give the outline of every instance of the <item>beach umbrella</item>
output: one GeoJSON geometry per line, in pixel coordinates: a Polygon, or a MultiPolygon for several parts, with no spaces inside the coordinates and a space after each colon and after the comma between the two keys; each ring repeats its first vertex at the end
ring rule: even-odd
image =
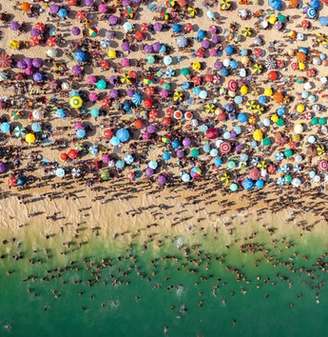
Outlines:
{"type": "Polygon", "coordinates": [[[231,6],[231,4],[230,0],[221,0],[220,3],[220,9],[223,10],[229,10],[231,6]]]}
{"type": "Polygon", "coordinates": [[[124,143],[128,141],[130,138],[130,134],[128,130],[123,128],[119,129],[116,133],[116,137],[120,140],[120,142],[124,143]]]}
{"type": "Polygon", "coordinates": [[[163,26],[161,23],[158,22],[153,25],[153,29],[158,32],[162,30],[163,26]]]}
{"type": "Polygon", "coordinates": [[[12,62],[11,56],[9,56],[6,52],[2,52],[1,54],[0,52],[0,68],[1,68],[5,69],[10,67],[12,62]]]}
{"type": "Polygon", "coordinates": [[[315,146],[314,145],[310,145],[307,149],[306,153],[307,157],[312,158],[314,158],[317,154],[317,150],[315,146]]]}
{"type": "Polygon", "coordinates": [[[251,36],[252,32],[251,28],[245,27],[243,28],[242,29],[242,34],[244,37],[248,37],[251,36]]]}
{"type": "Polygon", "coordinates": [[[184,48],[186,47],[188,42],[187,41],[186,37],[182,36],[179,36],[178,38],[177,36],[176,43],[179,48],[184,48]]]}
{"type": "Polygon", "coordinates": [[[6,171],[6,167],[5,163],[1,162],[0,163],[0,173],[4,173],[6,171]]]}
{"type": "Polygon", "coordinates": [[[255,74],[261,74],[263,70],[263,66],[261,64],[255,63],[252,69],[252,73],[255,74]]]}
{"type": "Polygon", "coordinates": [[[223,183],[228,183],[230,181],[230,177],[227,173],[223,173],[221,176],[221,181],[225,182],[223,183]]]}
{"type": "Polygon", "coordinates": [[[211,104],[209,103],[205,105],[205,112],[208,113],[213,113],[215,110],[215,105],[211,103],[211,104]]]}
{"type": "Polygon", "coordinates": [[[132,102],[137,106],[139,106],[140,105],[142,101],[142,97],[139,93],[135,93],[132,98],[132,102]]]}
{"type": "Polygon", "coordinates": [[[25,128],[22,126],[16,126],[14,130],[14,133],[16,137],[21,138],[25,136],[26,132],[25,128]]]}
{"type": "Polygon", "coordinates": [[[281,186],[284,185],[285,181],[286,180],[282,177],[279,177],[277,180],[277,184],[281,186]]]}
{"type": "Polygon", "coordinates": [[[0,128],[3,133],[9,133],[10,129],[10,124],[6,122],[5,122],[1,123],[1,124],[0,128]]]}
{"type": "Polygon", "coordinates": [[[107,170],[103,170],[101,173],[101,179],[104,180],[109,180],[110,176],[109,171],[107,170]]]}
{"type": "Polygon", "coordinates": [[[229,142],[225,141],[224,141],[220,144],[219,148],[221,153],[224,154],[228,154],[231,150],[231,144],[229,142]]]}
{"type": "Polygon", "coordinates": [[[163,61],[163,62],[166,66],[171,64],[172,63],[172,59],[171,56],[168,55],[164,56],[163,61]]]}
{"type": "Polygon", "coordinates": [[[67,154],[67,157],[71,159],[72,160],[73,160],[77,157],[78,153],[79,152],[75,149],[71,149],[67,154]]]}
{"type": "Polygon", "coordinates": [[[243,180],[242,185],[245,190],[249,191],[253,188],[254,184],[253,180],[249,178],[247,178],[243,180]]]}
{"type": "Polygon", "coordinates": [[[318,164],[318,168],[322,171],[327,172],[328,170],[328,164],[327,160],[323,159],[319,160],[318,164]]]}
{"type": "Polygon", "coordinates": [[[119,160],[115,163],[115,167],[118,169],[123,169],[125,165],[125,162],[123,160],[119,160]]]}
{"type": "Polygon", "coordinates": [[[252,111],[253,110],[255,109],[256,105],[255,101],[253,100],[248,100],[246,103],[246,107],[247,109],[252,111]]]}
{"type": "Polygon", "coordinates": [[[151,177],[154,173],[154,170],[152,168],[148,167],[145,169],[145,174],[147,177],[151,177]]]}
{"type": "Polygon", "coordinates": [[[256,180],[260,179],[261,175],[260,170],[256,168],[253,168],[250,172],[250,177],[252,180],[256,180]]]}
{"type": "Polygon", "coordinates": [[[123,24],[123,28],[125,32],[130,32],[133,28],[132,24],[130,22],[126,22],[123,24]]]}
{"type": "Polygon", "coordinates": [[[16,178],[12,176],[12,178],[11,176],[8,180],[8,185],[11,187],[13,187],[17,185],[17,180],[16,178]]]}
{"type": "Polygon", "coordinates": [[[63,19],[67,17],[68,13],[66,9],[64,8],[60,8],[58,12],[57,11],[57,15],[58,17],[63,19]]]}
{"type": "Polygon", "coordinates": [[[154,64],[155,63],[155,59],[153,55],[148,55],[146,58],[146,62],[149,64],[154,64]]]}
{"type": "Polygon", "coordinates": [[[310,19],[315,19],[317,15],[317,11],[313,8],[312,7],[308,7],[307,11],[306,12],[307,17],[310,19]]]}
{"type": "Polygon", "coordinates": [[[284,158],[284,154],[281,152],[279,152],[275,154],[275,159],[279,161],[283,160],[284,158]]]}
{"type": "Polygon", "coordinates": [[[296,173],[300,173],[302,169],[303,168],[299,165],[294,165],[293,168],[293,172],[296,173]]]}
{"type": "Polygon", "coordinates": [[[292,176],[289,174],[288,174],[284,177],[284,181],[286,184],[290,184],[292,181],[292,176]]]}
{"type": "Polygon", "coordinates": [[[125,154],[124,160],[126,164],[131,165],[134,161],[134,159],[132,155],[131,154],[127,154],[126,156],[125,154]]]}
{"type": "Polygon", "coordinates": [[[176,91],[174,93],[174,98],[173,96],[174,101],[179,101],[180,103],[183,99],[183,93],[176,91]]]}
{"type": "Polygon", "coordinates": [[[99,149],[98,148],[97,146],[93,145],[92,144],[89,148],[89,153],[93,155],[96,155],[97,154],[99,149]]]}
{"type": "Polygon", "coordinates": [[[27,134],[26,134],[25,138],[26,142],[30,144],[34,143],[36,139],[34,135],[35,134],[29,133],[27,134]]]}
{"type": "Polygon", "coordinates": [[[55,37],[49,37],[46,42],[47,46],[53,48],[51,47],[55,47],[57,43],[57,41],[55,37]]]}
{"type": "Polygon", "coordinates": [[[110,141],[111,145],[114,146],[118,146],[120,143],[120,141],[118,137],[114,136],[110,139],[110,141]]]}
{"type": "Polygon", "coordinates": [[[76,137],[80,139],[82,139],[86,137],[86,131],[83,129],[80,129],[76,130],[76,137]]]}
{"type": "Polygon", "coordinates": [[[191,179],[190,175],[187,173],[183,173],[181,176],[181,180],[184,182],[189,182],[191,179]]]}
{"type": "Polygon", "coordinates": [[[83,102],[80,96],[73,96],[72,98],[71,96],[69,103],[71,108],[77,109],[81,107],[83,102]]]}
{"type": "Polygon", "coordinates": [[[33,123],[31,127],[32,131],[35,132],[41,132],[42,130],[41,125],[38,123],[33,123]]]}
{"type": "Polygon", "coordinates": [[[301,186],[302,183],[300,179],[298,178],[293,178],[291,182],[292,186],[297,188],[301,186]]]}
{"type": "Polygon", "coordinates": [[[16,31],[20,29],[21,25],[20,26],[19,22],[15,21],[11,21],[9,25],[10,29],[14,31],[16,31]]]}
{"type": "Polygon", "coordinates": [[[14,50],[18,50],[20,47],[20,42],[16,40],[10,40],[9,45],[10,48],[14,50]]]}
{"type": "Polygon", "coordinates": [[[170,78],[174,76],[175,74],[175,70],[171,68],[168,68],[165,73],[166,76],[170,78]]]}

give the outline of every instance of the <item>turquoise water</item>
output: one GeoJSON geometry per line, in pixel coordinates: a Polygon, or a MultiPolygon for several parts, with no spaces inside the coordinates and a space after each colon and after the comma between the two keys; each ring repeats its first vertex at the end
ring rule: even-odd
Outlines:
{"type": "MultiPolygon", "coordinates": [[[[30,247],[22,245],[19,249],[13,243],[1,248],[1,253],[10,253],[0,262],[1,275],[0,336],[89,336],[96,333],[100,336],[162,336],[167,326],[167,336],[185,337],[194,336],[320,336],[326,336],[324,318],[328,308],[328,301],[323,283],[320,290],[315,288],[326,279],[326,272],[313,267],[317,259],[325,250],[319,239],[311,238],[304,243],[285,250],[285,242],[277,243],[276,248],[267,244],[268,253],[262,252],[240,254],[239,247],[221,248],[213,241],[207,238],[206,245],[184,251],[177,248],[175,243],[165,242],[161,250],[150,245],[145,252],[139,243],[124,251],[124,246],[105,243],[99,239],[91,242],[87,248],[82,248],[64,256],[58,256],[52,251],[45,252],[41,249],[33,255],[30,247]],[[11,255],[19,251],[24,253],[24,258],[14,263],[11,255]],[[281,260],[283,264],[273,267],[274,261],[268,262],[263,256],[281,260]],[[242,278],[237,282],[233,267],[246,277],[247,284],[242,278]],[[294,263],[295,274],[289,268],[283,263],[294,263]],[[100,270],[101,258],[105,259],[107,266],[100,270]],[[62,268],[60,278],[54,268],[62,268]],[[314,270],[314,274],[307,274],[306,270],[314,270]],[[34,264],[28,263],[27,258],[34,260],[34,264]],[[99,280],[95,285],[94,280],[98,274],[99,280]],[[87,280],[93,280],[89,288],[87,280]],[[308,261],[304,260],[303,255],[307,255],[308,261]],[[174,255],[178,261],[169,258],[174,255]],[[13,272],[8,277],[6,271],[13,272]],[[21,281],[29,275],[29,280],[21,281]],[[46,255],[54,256],[47,260],[46,255]],[[301,273],[299,267],[305,267],[301,273]],[[111,284],[117,278],[116,285],[111,284]],[[72,281],[81,281],[75,285],[72,281]],[[57,275],[52,280],[51,275],[57,275]]],[[[322,265],[328,259],[319,261],[322,265]]]]}

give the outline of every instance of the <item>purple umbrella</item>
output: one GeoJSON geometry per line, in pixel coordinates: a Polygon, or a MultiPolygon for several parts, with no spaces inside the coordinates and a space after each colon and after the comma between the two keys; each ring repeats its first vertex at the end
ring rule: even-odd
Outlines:
{"type": "Polygon", "coordinates": [[[142,135],[143,140],[149,140],[150,139],[150,135],[149,132],[144,132],[142,135]]]}
{"type": "Polygon", "coordinates": [[[134,0],[132,1],[136,4],[140,4],[141,2],[141,0],[134,0]]]}
{"type": "Polygon", "coordinates": [[[236,139],[237,135],[237,133],[233,130],[231,131],[230,132],[230,138],[232,139],[236,139]]]}
{"type": "Polygon", "coordinates": [[[24,70],[25,74],[31,76],[29,75],[33,75],[34,71],[33,67],[31,66],[26,66],[28,67],[24,70]]]}
{"type": "Polygon", "coordinates": [[[83,72],[80,66],[76,65],[75,64],[72,68],[72,72],[73,74],[78,76],[82,74],[83,72]]]}
{"type": "Polygon", "coordinates": [[[116,25],[118,21],[118,17],[114,15],[110,15],[108,20],[111,26],[112,25],[116,25]]]}
{"type": "Polygon", "coordinates": [[[121,47],[122,51],[126,52],[130,51],[130,47],[129,43],[125,41],[125,42],[122,43],[121,47]]]}
{"type": "Polygon", "coordinates": [[[88,97],[91,102],[93,102],[97,101],[98,97],[98,94],[95,92],[90,92],[88,97]]]}
{"type": "Polygon", "coordinates": [[[147,177],[151,177],[154,173],[154,170],[149,167],[147,169],[146,167],[145,173],[147,177]]]}
{"type": "Polygon", "coordinates": [[[87,78],[87,82],[92,85],[96,83],[97,82],[97,78],[93,75],[89,75],[87,78]]]}
{"type": "Polygon", "coordinates": [[[31,36],[37,37],[41,35],[41,33],[39,29],[35,28],[34,27],[31,31],[31,36]]]}
{"type": "Polygon", "coordinates": [[[152,44],[152,47],[155,52],[159,52],[161,48],[162,45],[158,42],[156,42],[152,44]]]}
{"type": "Polygon", "coordinates": [[[159,175],[157,179],[157,183],[161,185],[164,185],[166,181],[166,177],[163,175],[159,175]]]}
{"type": "Polygon", "coordinates": [[[136,92],[132,89],[127,89],[127,95],[128,97],[132,97],[135,93],[136,92]]]}
{"type": "Polygon", "coordinates": [[[236,114],[234,112],[230,112],[228,115],[228,117],[230,120],[235,119],[236,119],[236,114]]]}
{"type": "Polygon", "coordinates": [[[159,32],[160,31],[161,31],[163,27],[161,23],[158,22],[154,24],[153,27],[154,30],[159,32]]]}
{"type": "Polygon", "coordinates": [[[167,98],[169,96],[169,92],[167,90],[163,89],[159,92],[160,97],[163,98],[167,98]]]}
{"type": "Polygon", "coordinates": [[[188,138],[184,138],[182,142],[183,146],[186,147],[190,147],[191,145],[191,140],[188,138]]]}
{"type": "Polygon", "coordinates": [[[241,152],[243,150],[243,146],[240,144],[238,145],[237,145],[235,149],[237,153],[238,152],[241,152]]]}
{"type": "Polygon", "coordinates": [[[118,96],[118,91],[115,89],[111,89],[109,92],[109,96],[112,98],[117,98],[118,96]]]}
{"type": "Polygon", "coordinates": [[[148,132],[151,134],[152,133],[156,133],[157,130],[155,125],[150,124],[149,126],[148,124],[147,131],[148,132]]]}
{"type": "Polygon", "coordinates": [[[203,40],[201,44],[202,48],[206,49],[210,47],[210,42],[207,40],[203,40]]]}
{"type": "Polygon", "coordinates": [[[6,170],[6,165],[2,162],[0,162],[0,173],[4,173],[6,170]]]}
{"type": "Polygon", "coordinates": [[[85,5],[89,7],[92,7],[94,4],[94,0],[85,0],[85,5]]]}
{"type": "Polygon", "coordinates": [[[24,59],[25,63],[29,66],[32,66],[33,60],[32,58],[27,57],[25,58],[24,59]]]}
{"type": "Polygon", "coordinates": [[[18,68],[22,70],[26,69],[27,68],[27,64],[26,63],[24,60],[19,60],[16,65],[17,67],[18,68]]]}
{"type": "Polygon", "coordinates": [[[59,7],[60,8],[58,4],[52,3],[54,4],[51,4],[49,8],[50,12],[50,13],[55,14],[59,11],[59,7]]]}
{"type": "Polygon", "coordinates": [[[74,26],[71,31],[73,35],[77,36],[78,35],[82,32],[81,31],[79,27],[74,26]]]}
{"type": "Polygon", "coordinates": [[[102,162],[106,164],[110,161],[111,158],[110,157],[108,154],[103,154],[102,157],[102,162]]]}
{"type": "Polygon", "coordinates": [[[112,75],[111,77],[110,75],[109,82],[110,84],[115,86],[116,85],[118,84],[118,77],[116,75],[112,75]]]}
{"type": "Polygon", "coordinates": [[[107,5],[105,4],[100,4],[98,7],[98,11],[102,13],[106,13],[108,9],[107,5]]]}
{"type": "Polygon", "coordinates": [[[43,60],[39,58],[35,58],[34,60],[33,58],[32,64],[35,68],[39,68],[42,67],[43,63],[43,60]]]}
{"type": "Polygon", "coordinates": [[[16,31],[20,29],[20,24],[16,21],[11,21],[9,26],[11,30],[16,31]]]}
{"type": "Polygon", "coordinates": [[[122,58],[121,61],[121,66],[126,67],[130,66],[130,60],[127,58],[122,58]]]}
{"type": "Polygon", "coordinates": [[[218,44],[220,41],[220,39],[218,35],[214,35],[213,34],[212,39],[213,44],[218,44]]]}
{"type": "Polygon", "coordinates": [[[107,32],[106,30],[105,37],[110,40],[115,38],[115,32],[111,31],[108,30],[107,32]]]}
{"type": "Polygon", "coordinates": [[[132,5],[130,4],[132,3],[128,0],[123,0],[122,2],[122,6],[125,7],[132,5]]]}
{"type": "Polygon", "coordinates": [[[152,53],[153,51],[153,49],[151,45],[146,44],[144,47],[144,52],[148,54],[152,53]]]}
{"type": "Polygon", "coordinates": [[[223,67],[223,63],[219,61],[217,61],[214,63],[214,67],[219,70],[223,67]]]}
{"type": "Polygon", "coordinates": [[[211,56],[215,56],[213,57],[217,56],[217,49],[213,48],[209,50],[210,57],[211,56]]]}
{"type": "Polygon", "coordinates": [[[41,82],[43,80],[43,76],[42,73],[38,72],[37,72],[33,74],[33,80],[37,82],[41,82]]]}
{"type": "Polygon", "coordinates": [[[180,149],[176,151],[176,154],[178,158],[183,158],[184,156],[184,151],[181,149],[180,149]]]}

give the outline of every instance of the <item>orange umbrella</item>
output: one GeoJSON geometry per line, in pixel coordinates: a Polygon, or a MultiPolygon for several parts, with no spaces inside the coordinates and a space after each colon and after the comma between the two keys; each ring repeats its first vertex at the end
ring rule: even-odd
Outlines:
{"type": "Polygon", "coordinates": [[[305,53],[301,52],[298,52],[296,55],[297,60],[300,62],[305,62],[306,58],[306,57],[305,53]]]}
{"type": "Polygon", "coordinates": [[[141,41],[141,39],[142,41],[144,37],[143,36],[143,35],[141,31],[137,31],[135,34],[136,39],[141,41]]]}
{"type": "Polygon", "coordinates": [[[21,5],[21,9],[25,12],[28,12],[29,11],[31,7],[29,3],[25,2],[24,1],[21,5]]]}
{"type": "Polygon", "coordinates": [[[298,0],[289,0],[289,3],[290,7],[295,8],[297,8],[299,3],[298,4],[298,0]]]}
{"type": "Polygon", "coordinates": [[[143,125],[143,124],[142,120],[136,120],[134,123],[135,128],[140,129],[142,129],[143,125]]]}
{"type": "Polygon", "coordinates": [[[284,98],[282,93],[278,92],[273,95],[273,100],[277,103],[281,103],[283,102],[283,98],[284,98]]]}

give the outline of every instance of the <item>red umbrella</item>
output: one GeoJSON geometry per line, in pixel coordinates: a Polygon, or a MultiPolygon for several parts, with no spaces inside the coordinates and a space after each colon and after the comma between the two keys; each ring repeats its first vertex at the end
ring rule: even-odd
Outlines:
{"type": "Polygon", "coordinates": [[[135,179],[135,173],[133,172],[129,172],[127,175],[127,179],[129,179],[131,181],[135,179]]]}
{"type": "Polygon", "coordinates": [[[201,77],[199,76],[194,76],[192,80],[195,86],[196,85],[197,86],[201,84],[201,77]]]}
{"type": "Polygon", "coordinates": [[[45,24],[41,22],[37,22],[35,25],[35,29],[36,28],[40,31],[44,31],[45,29],[45,24]]]}
{"type": "Polygon", "coordinates": [[[294,141],[290,141],[289,144],[290,149],[296,149],[297,147],[297,143],[294,141]]]}
{"type": "Polygon", "coordinates": [[[156,110],[151,110],[149,113],[149,117],[150,119],[154,119],[158,118],[158,114],[156,110]]]}
{"type": "Polygon", "coordinates": [[[328,164],[327,160],[322,159],[322,161],[321,159],[318,163],[318,168],[322,171],[326,171],[324,172],[328,171],[328,164]]]}
{"type": "Polygon", "coordinates": [[[147,23],[142,23],[140,27],[142,33],[143,32],[148,32],[149,31],[149,27],[147,23]]]}
{"type": "Polygon", "coordinates": [[[169,117],[166,117],[162,118],[162,124],[166,126],[170,125],[171,123],[171,119],[169,117]]]}
{"type": "Polygon", "coordinates": [[[78,153],[77,150],[73,149],[72,149],[67,153],[69,154],[67,154],[69,158],[73,160],[74,159],[76,158],[78,153]]]}
{"type": "Polygon", "coordinates": [[[33,37],[30,37],[29,42],[30,46],[35,47],[33,46],[38,46],[40,42],[39,38],[35,36],[31,36],[33,37]]]}
{"type": "Polygon", "coordinates": [[[234,92],[237,90],[238,86],[237,82],[236,81],[231,79],[230,81],[229,79],[228,86],[228,90],[234,92]]]}
{"type": "Polygon", "coordinates": [[[135,35],[136,39],[141,41],[141,39],[142,41],[144,37],[141,31],[136,31],[135,35]]]}
{"type": "Polygon", "coordinates": [[[0,67],[3,68],[8,68],[12,65],[11,64],[12,61],[10,56],[4,52],[3,51],[0,55],[0,67]]]}
{"type": "Polygon", "coordinates": [[[225,141],[221,143],[219,148],[222,154],[228,154],[231,150],[231,144],[229,142],[225,141]]]}
{"type": "Polygon", "coordinates": [[[203,48],[199,48],[196,52],[196,56],[200,58],[203,58],[205,55],[205,50],[203,48]]]}
{"type": "Polygon", "coordinates": [[[67,5],[70,6],[77,6],[77,0],[67,0],[67,5]]]}
{"type": "Polygon", "coordinates": [[[110,68],[110,64],[106,61],[104,60],[100,62],[100,65],[102,69],[107,70],[110,68]]]}
{"type": "Polygon", "coordinates": [[[18,73],[16,73],[15,78],[17,80],[21,81],[25,79],[25,74],[20,72],[18,73]]]}
{"type": "Polygon", "coordinates": [[[301,23],[302,27],[306,29],[310,27],[310,22],[307,20],[303,20],[301,23]]]}
{"type": "Polygon", "coordinates": [[[277,80],[278,76],[278,73],[275,71],[270,71],[268,75],[268,77],[270,81],[274,81],[277,80]]]}
{"type": "Polygon", "coordinates": [[[313,69],[308,69],[306,73],[307,77],[311,77],[310,78],[315,76],[316,75],[316,71],[313,69]]]}
{"type": "Polygon", "coordinates": [[[174,113],[174,109],[173,108],[169,108],[166,110],[166,114],[168,117],[172,117],[174,113]]]}
{"type": "Polygon", "coordinates": [[[141,128],[142,130],[143,125],[143,121],[139,119],[135,121],[134,124],[135,127],[140,130],[141,128]]]}
{"type": "Polygon", "coordinates": [[[136,71],[132,70],[129,72],[129,76],[134,79],[136,79],[138,75],[136,71]]]}
{"type": "Polygon", "coordinates": [[[210,74],[206,74],[204,78],[205,82],[208,82],[209,83],[213,81],[213,76],[210,74]]]}
{"type": "Polygon", "coordinates": [[[218,114],[218,117],[219,121],[225,121],[226,120],[226,116],[225,113],[222,112],[218,114]]]}
{"type": "Polygon", "coordinates": [[[285,65],[283,60],[277,60],[276,63],[278,67],[279,68],[283,68],[285,65]]]}
{"type": "Polygon", "coordinates": [[[109,108],[111,104],[111,102],[109,98],[106,98],[102,100],[102,106],[106,108],[109,108]]]}
{"type": "Polygon", "coordinates": [[[106,129],[104,132],[104,137],[105,135],[106,139],[111,139],[113,136],[113,131],[110,129],[106,129]]]}
{"type": "Polygon", "coordinates": [[[218,130],[214,128],[209,128],[206,132],[206,137],[209,139],[214,139],[218,137],[218,130]]]}
{"type": "Polygon", "coordinates": [[[256,180],[260,179],[260,175],[261,176],[260,172],[257,168],[253,168],[250,172],[250,177],[252,180],[256,180]]]}
{"type": "Polygon", "coordinates": [[[261,57],[262,55],[262,50],[259,48],[255,48],[254,51],[254,55],[257,57],[261,57]]]}
{"type": "Polygon", "coordinates": [[[298,70],[299,68],[299,67],[298,63],[292,63],[291,66],[292,70],[298,70]]]}
{"type": "Polygon", "coordinates": [[[12,176],[12,178],[11,176],[8,180],[8,184],[11,188],[12,187],[17,185],[17,180],[16,178],[12,176]]]}
{"type": "Polygon", "coordinates": [[[81,21],[85,19],[86,19],[86,12],[82,11],[78,11],[76,14],[76,18],[81,21]]]}
{"type": "Polygon", "coordinates": [[[152,96],[154,93],[154,88],[149,86],[147,86],[145,90],[145,91],[148,96],[152,96]]]}
{"type": "Polygon", "coordinates": [[[49,38],[48,38],[46,42],[47,46],[51,47],[55,47],[57,43],[57,41],[55,37],[51,37],[49,38]]]}
{"type": "Polygon", "coordinates": [[[153,105],[153,101],[149,98],[148,98],[144,100],[144,104],[146,108],[151,108],[153,105]]]}
{"type": "Polygon", "coordinates": [[[276,171],[276,167],[274,165],[270,164],[267,169],[268,173],[270,174],[274,174],[276,171]]]}
{"type": "Polygon", "coordinates": [[[193,27],[191,23],[186,23],[185,27],[184,27],[187,32],[191,32],[193,29],[193,27]]]}
{"type": "Polygon", "coordinates": [[[68,159],[68,155],[65,153],[61,153],[60,158],[64,161],[66,161],[68,159]]]}

